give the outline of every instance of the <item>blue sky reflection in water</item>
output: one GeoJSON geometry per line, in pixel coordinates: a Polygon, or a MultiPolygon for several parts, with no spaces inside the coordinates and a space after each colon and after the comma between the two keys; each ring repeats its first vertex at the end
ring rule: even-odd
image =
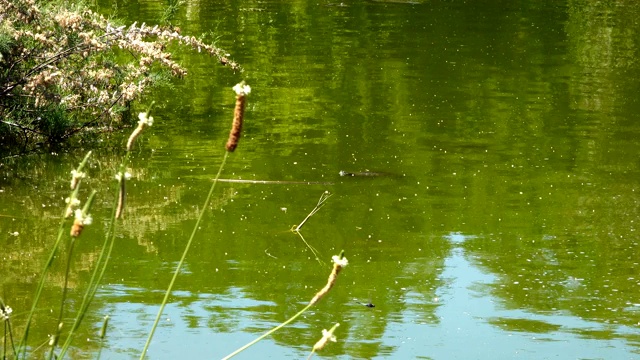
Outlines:
{"type": "MultiPolygon", "coordinates": [[[[639,248],[636,228],[640,182],[640,139],[637,48],[639,4],[624,2],[591,2],[574,0],[544,4],[534,1],[510,2],[431,1],[411,3],[360,1],[346,3],[268,2],[254,3],[188,2],[173,22],[188,34],[215,32],[218,44],[247,69],[241,76],[219,68],[207,57],[181,52],[180,57],[191,74],[172,89],[158,90],[156,123],[138,139],[132,165],[126,215],[118,233],[118,245],[102,289],[79,339],[95,339],[103,315],[113,316],[104,358],[132,358],[138,354],[220,161],[230,122],[234,96],[231,87],[244,77],[251,86],[244,137],[222,173],[224,178],[241,179],[330,182],[334,185],[268,185],[223,183],[217,190],[149,352],[151,358],[220,358],[299,311],[326,282],[331,257],[344,249],[350,262],[327,297],[299,320],[238,357],[298,358],[306,356],[322,331],[338,321],[337,340],[316,356],[347,358],[589,358],[624,359],[638,357],[640,310],[639,248]],[[302,228],[305,241],[317,251],[321,263],[300,237],[288,231],[311,211],[325,190],[335,195],[302,228]],[[377,177],[339,177],[340,170],[381,172],[377,177]],[[375,309],[361,305],[370,297],[375,309]]],[[[0,208],[24,218],[0,217],[0,230],[12,235],[4,247],[7,261],[1,262],[3,299],[15,309],[27,308],[33,292],[33,273],[42,267],[68,185],[68,172],[85,153],[81,152],[28,160],[5,172],[0,208]]],[[[123,152],[118,148],[97,150],[86,185],[100,189],[100,205],[86,234],[99,240],[106,226],[99,220],[108,217],[113,174],[123,152]]],[[[78,300],[99,246],[89,240],[79,242],[70,298],[78,300]]],[[[153,24],[161,12],[161,2],[142,1],[118,8],[120,16],[153,24]]],[[[41,312],[56,307],[60,289],[55,276],[46,289],[41,312]]],[[[44,342],[55,321],[43,314],[33,338],[44,342]]],[[[96,342],[76,341],[78,355],[95,354],[96,342]]],[[[99,1],[103,13],[114,8],[99,1]]]]}
{"type": "MultiPolygon", "coordinates": [[[[392,355],[401,358],[413,358],[427,342],[430,346],[430,356],[434,358],[477,359],[545,358],[557,354],[571,354],[571,358],[626,358],[635,350],[624,341],[615,338],[596,342],[581,336],[582,332],[611,331],[610,327],[597,322],[585,321],[573,316],[566,316],[560,311],[547,314],[535,313],[518,309],[507,309],[499,298],[491,297],[490,290],[496,283],[495,276],[484,272],[473,264],[473,255],[466,252],[463,246],[464,234],[451,234],[450,239],[461,246],[453,249],[451,256],[447,259],[441,277],[448,283],[437,292],[441,295],[436,300],[441,304],[436,312],[439,321],[437,325],[430,324],[419,309],[425,301],[420,295],[407,293],[407,302],[413,304],[416,309],[404,312],[401,320],[393,323],[387,331],[387,336],[398,349],[392,355]]],[[[637,329],[630,327],[616,329],[622,336],[634,334],[637,329]]]]}

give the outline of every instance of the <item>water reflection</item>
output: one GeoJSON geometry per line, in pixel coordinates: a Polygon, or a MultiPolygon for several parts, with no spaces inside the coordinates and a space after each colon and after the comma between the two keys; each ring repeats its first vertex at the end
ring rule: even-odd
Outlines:
{"type": "Polygon", "coordinates": [[[477,265],[477,254],[465,246],[467,240],[479,238],[456,233],[444,236],[457,245],[445,262],[441,277],[445,281],[445,285],[437,289],[437,307],[433,308],[436,320],[430,315],[432,307],[424,305],[430,303],[420,295],[415,307],[409,307],[403,312],[402,317],[391,323],[385,334],[385,338],[390,339],[389,345],[394,346],[393,352],[380,355],[407,357],[415,356],[414,349],[424,343],[429,343],[428,356],[435,358],[471,358],[478,359],[511,358],[519,356],[539,356],[534,354],[551,354],[570,353],[578,357],[624,358],[635,351],[633,344],[638,340],[627,341],[637,336],[633,327],[608,325],[595,321],[590,321],[558,311],[544,313],[524,310],[509,305],[505,298],[492,296],[493,289],[500,286],[502,274],[491,274],[477,265]],[[464,339],[464,347],[457,342],[451,339],[464,339]],[[499,340],[500,346],[486,348],[499,340]],[[599,339],[604,341],[594,342],[590,339],[599,339]]]}

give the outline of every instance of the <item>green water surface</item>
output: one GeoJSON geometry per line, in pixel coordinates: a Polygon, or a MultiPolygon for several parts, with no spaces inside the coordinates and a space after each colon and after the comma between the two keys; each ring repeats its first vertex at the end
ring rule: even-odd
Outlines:
{"type": "MultiPolygon", "coordinates": [[[[69,358],[94,358],[98,348],[98,334],[104,314],[111,318],[102,358],[127,359],[138,357],[222,158],[236,96],[230,88],[244,78],[250,86],[243,139],[224,167],[222,178],[287,182],[280,184],[219,183],[148,353],[150,359],[221,358],[301,310],[328,279],[332,256],[344,249],[349,262],[329,295],[294,323],[241,354],[238,358],[304,358],[324,330],[339,322],[336,340],[315,356],[335,358],[522,359],[632,359],[640,356],[640,251],[637,225],[640,184],[640,85],[640,3],[625,1],[461,1],[186,1],[171,22],[186,34],[208,34],[246,70],[235,74],[204,54],[178,52],[190,75],[145,100],[156,100],[155,123],[138,139],[133,153],[125,219],[118,223],[116,246],[106,275],[69,358]],[[324,207],[303,225],[300,236],[289,230],[307,216],[324,192],[332,194],[324,207]],[[339,171],[377,171],[383,176],[341,177],[339,171]]],[[[0,296],[14,309],[13,324],[19,334],[69,192],[70,173],[89,149],[4,160],[0,168],[0,296]]],[[[114,175],[124,153],[127,131],[105,137],[105,146],[94,150],[83,192],[99,190],[93,221],[77,244],[69,285],[68,323],[78,306],[99,252],[113,201],[114,175]]],[[[35,319],[29,345],[46,350],[47,336],[54,331],[65,266],[60,257],[54,265],[35,319]]],[[[101,12],[152,24],[158,21],[166,1],[96,1],[101,12]]]]}

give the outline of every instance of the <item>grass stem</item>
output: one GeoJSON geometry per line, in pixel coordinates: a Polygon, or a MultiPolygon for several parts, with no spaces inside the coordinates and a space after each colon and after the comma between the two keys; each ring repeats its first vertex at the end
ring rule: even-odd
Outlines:
{"type": "Polygon", "coordinates": [[[228,355],[223,358],[223,360],[227,360],[245,350],[251,346],[265,338],[278,330],[292,322],[311,307],[314,305],[310,303],[304,308],[294,315],[289,319],[250,342],[228,355]]]}
{"type": "Polygon", "coordinates": [[[325,191],[321,196],[317,204],[314,208],[307,216],[299,225],[292,230],[297,231],[299,231],[309,218],[319,211],[325,204],[325,203],[332,194],[327,191],[325,191]]]}
{"type": "Polygon", "coordinates": [[[192,244],[202,219],[206,210],[208,209],[211,198],[218,180],[228,157],[228,150],[225,154],[219,169],[207,196],[204,203],[190,237],[186,245],[181,258],[175,270],[172,278],[166,291],[162,302],[143,349],[140,356],[140,360],[144,359],[152,339],[170,295],[178,275],[179,274],[188,252],[192,244]]]}
{"type": "Polygon", "coordinates": [[[64,311],[66,299],[68,288],[68,280],[73,252],[74,247],[76,238],[72,236],[70,241],[65,272],[64,283],[62,295],[60,302],[60,306],[57,324],[58,324],[55,335],[54,341],[49,355],[49,359],[53,359],[58,340],[60,336],[63,324],[64,311]]]}

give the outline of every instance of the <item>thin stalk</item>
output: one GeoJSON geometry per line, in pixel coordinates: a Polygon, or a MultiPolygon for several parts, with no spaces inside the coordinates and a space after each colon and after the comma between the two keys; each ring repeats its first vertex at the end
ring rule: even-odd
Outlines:
{"type": "Polygon", "coordinates": [[[223,358],[223,360],[227,360],[245,350],[251,346],[265,338],[281,328],[287,325],[292,322],[311,307],[314,305],[311,303],[304,308],[289,319],[276,327],[270,330],[264,334],[238,349],[223,358]]]}
{"type": "Polygon", "coordinates": [[[299,231],[309,218],[319,211],[325,204],[325,203],[332,194],[327,191],[325,191],[321,196],[317,204],[314,208],[307,216],[299,225],[292,230],[296,231],[299,231]]]}
{"type": "Polygon", "coordinates": [[[144,358],[148,349],[165,307],[179,273],[189,250],[193,242],[193,240],[198,229],[205,212],[208,208],[213,192],[222,172],[224,166],[228,157],[229,152],[227,150],[208,194],[206,198],[190,237],[186,245],[181,258],[175,270],[160,307],[144,347],[140,356],[141,360],[144,358]]]}
{"type": "MultiPolygon", "coordinates": [[[[31,322],[44,287],[47,273],[53,262],[62,239],[65,227],[67,210],[65,208],[65,214],[62,218],[59,225],[58,235],[48,259],[42,272],[36,291],[32,306],[26,321],[24,333],[18,346],[18,350],[15,358],[19,360],[21,353],[25,359],[26,357],[26,352],[29,333],[31,322]]],[[[77,172],[81,172],[88,160],[91,154],[91,151],[89,151],[77,168],[77,172]]],[[[79,187],[77,184],[71,195],[70,199],[76,198],[78,193],[79,187]]]]}
{"type": "Polygon", "coordinates": [[[108,325],[109,317],[107,314],[104,319],[100,334],[100,344],[97,356],[96,355],[96,360],[99,360],[101,355],[102,350],[104,346],[104,340],[106,336],[108,325]]]}
{"type": "Polygon", "coordinates": [[[24,351],[24,358],[26,358],[26,350],[30,327],[32,319],[43,289],[47,273],[53,262],[64,232],[65,219],[63,219],[60,224],[57,239],[53,246],[53,248],[42,272],[36,291],[33,303],[25,325],[25,330],[22,338],[18,346],[18,350],[17,359],[24,351]]]}
{"type": "Polygon", "coordinates": [[[299,231],[294,230],[295,233],[300,236],[300,237],[307,247],[308,247],[315,257],[315,259],[320,263],[318,264],[322,265],[325,263],[319,258],[317,249],[310,245],[303,236],[301,232],[299,231]]]}
{"type": "Polygon", "coordinates": [[[293,185],[297,184],[304,185],[334,185],[334,182],[305,181],[294,181],[262,180],[255,180],[233,179],[219,179],[218,182],[232,183],[253,184],[278,184],[293,185]]]}
{"type": "Polygon", "coordinates": [[[55,336],[51,349],[49,356],[50,360],[54,358],[55,349],[62,329],[64,310],[66,299],[68,287],[68,276],[70,271],[71,263],[72,256],[75,243],[75,237],[71,237],[67,259],[65,274],[64,284],[60,306],[59,314],[57,324],[58,324],[56,333],[52,336],[55,336]]]}
{"type": "Polygon", "coordinates": [[[327,281],[327,284],[319,291],[314,296],[307,306],[306,306],[292,317],[283,323],[274,328],[240,348],[223,358],[223,360],[227,360],[243,351],[276,331],[290,323],[311,307],[319,302],[321,298],[323,298],[335,284],[338,275],[342,268],[344,268],[348,263],[347,259],[344,256],[344,249],[340,254],[332,257],[334,264],[332,271],[327,281]]]}

